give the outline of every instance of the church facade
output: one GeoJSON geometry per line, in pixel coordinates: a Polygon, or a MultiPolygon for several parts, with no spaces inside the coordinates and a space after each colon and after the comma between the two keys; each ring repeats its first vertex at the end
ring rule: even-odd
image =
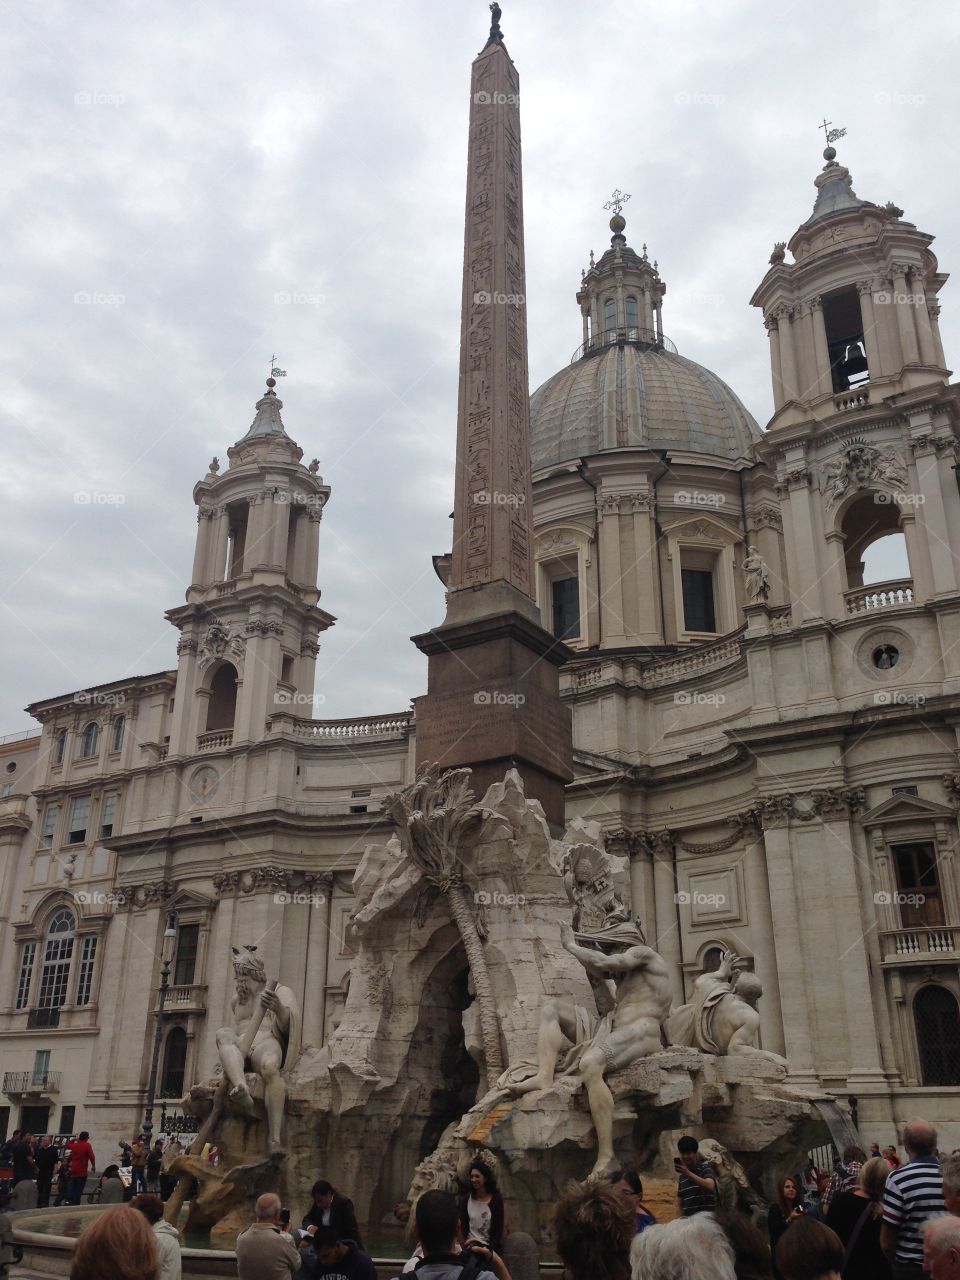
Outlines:
{"type": "MultiPolygon", "coordinates": [[[[614,213],[610,248],[584,271],[578,290],[581,347],[530,399],[537,602],[543,625],[569,647],[561,694],[572,712],[575,778],[567,788],[566,816],[597,819],[623,863],[623,889],[649,940],[671,964],[677,1004],[727,947],[740,952],[763,981],[761,1045],[788,1056],[795,1081],[823,1086],[851,1101],[865,1136],[886,1142],[916,1112],[942,1126],[944,1147],[960,1143],[960,884],[957,880],[960,693],[960,411],[938,334],[936,296],[944,281],[926,235],[894,208],[860,199],[830,146],[811,217],[775,253],[753,299],[768,333],[776,411],[763,432],[723,380],[678,353],[662,329],[666,288],[656,264],[628,245],[622,213],[614,213]],[[864,557],[876,541],[900,536],[910,572],[897,580],[864,582],[864,557]]],[[[252,945],[301,1003],[304,1043],[320,1047],[337,1023],[349,979],[351,880],[366,844],[389,836],[380,798],[413,779],[417,727],[411,709],[337,722],[310,716],[319,636],[336,620],[320,606],[321,524],[331,490],[288,433],[272,379],[248,430],[194,487],[198,540],[185,603],[166,614],[179,633],[176,669],[32,702],[40,736],[0,744],[0,1060],[0,1126],[90,1134],[108,1143],[140,1128],[152,1070],[159,1097],[172,1100],[212,1068],[232,989],[231,946],[252,945]]]]}

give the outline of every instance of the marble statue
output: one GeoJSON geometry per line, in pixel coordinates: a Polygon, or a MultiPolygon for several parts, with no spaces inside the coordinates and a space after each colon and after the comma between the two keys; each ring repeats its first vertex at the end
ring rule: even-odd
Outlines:
{"type": "Polygon", "coordinates": [[[751,545],[747,547],[748,553],[741,565],[745,575],[746,590],[751,603],[762,603],[768,600],[770,589],[770,570],[756,547],[751,545]]]}
{"type": "Polygon", "coordinates": [[[560,1069],[564,1075],[575,1071],[584,1083],[597,1138],[597,1154],[593,1177],[614,1167],[613,1132],[614,1099],[603,1077],[663,1048],[661,1027],[671,1008],[671,983],[668,967],[659,954],[645,944],[637,925],[624,921],[590,933],[576,933],[568,923],[561,923],[561,943],[565,950],[582,964],[591,980],[611,979],[616,990],[612,1008],[598,1019],[583,1008],[565,1000],[549,999],[542,1009],[538,1042],[538,1062],[535,1074],[517,1078],[526,1068],[513,1068],[500,1080],[515,1096],[552,1088],[565,1040],[573,1044],[560,1069]]]}
{"type": "Polygon", "coordinates": [[[247,1067],[262,1079],[267,1116],[269,1148],[271,1152],[282,1150],[281,1134],[287,1087],[281,1073],[292,1068],[300,1054],[300,1016],[294,992],[288,987],[274,984],[273,989],[268,988],[263,960],[253,954],[255,947],[245,947],[241,950],[233,947],[236,993],[231,1002],[232,1023],[217,1031],[216,1042],[224,1074],[229,1087],[228,1098],[235,1108],[252,1112],[253,1102],[245,1077],[247,1067]]]}
{"type": "MultiPolygon", "coordinates": [[[[671,1044],[692,1047],[709,1054],[730,1055],[763,1053],[756,1044],[760,1021],[757,1004],[763,990],[757,975],[746,970],[746,961],[732,951],[725,951],[720,966],[713,972],[704,972],[694,981],[694,1000],[674,1011],[667,1021],[666,1028],[671,1044]]],[[[777,1054],[764,1055],[782,1062],[777,1054]]]]}

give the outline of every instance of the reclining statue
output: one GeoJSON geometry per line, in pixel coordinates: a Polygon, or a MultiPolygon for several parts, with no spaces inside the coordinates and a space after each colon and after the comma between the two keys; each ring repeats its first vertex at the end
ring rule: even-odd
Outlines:
{"type": "Polygon", "coordinates": [[[704,972],[694,981],[694,1000],[676,1009],[667,1020],[666,1031],[671,1044],[696,1048],[705,1053],[719,1055],[762,1054],[768,1058],[783,1061],[779,1056],[759,1049],[756,1044],[761,1018],[756,1007],[763,990],[757,975],[746,970],[746,961],[733,951],[724,951],[720,965],[714,972],[704,972]]]}

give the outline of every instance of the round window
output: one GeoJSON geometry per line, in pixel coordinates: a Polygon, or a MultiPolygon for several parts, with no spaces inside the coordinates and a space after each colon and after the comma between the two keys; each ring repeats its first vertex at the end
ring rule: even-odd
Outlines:
{"type": "Polygon", "coordinates": [[[6,773],[11,774],[15,772],[17,768],[16,762],[12,761],[6,765],[6,773]]]}
{"type": "Polygon", "coordinates": [[[874,666],[879,670],[888,670],[896,666],[900,658],[900,651],[894,646],[890,644],[885,644],[873,649],[872,658],[874,666]]]}

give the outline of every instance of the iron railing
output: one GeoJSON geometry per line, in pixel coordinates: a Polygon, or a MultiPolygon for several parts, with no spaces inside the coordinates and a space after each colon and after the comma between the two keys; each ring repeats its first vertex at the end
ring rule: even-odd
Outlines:
{"type": "Polygon", "coordinates": [[[570,362],[572,364],[609,346],[630,344],[646,348],[665,350],[670,353],[678,354],[677,346],[668,338],[652,329],[632,327],[603,330],[592,336],[574,352],[570,362]]]}
{"type": "Polygon", "coordinates": [[[3,1078],[3,1093],[8,1094],[22,1094],[37,1093],[41,1094],[58,1093],[60,1089],[61,1073],[57,1071],[49,1071],[41,1073],[37,1073],[29,1072],[5,1072],[3,1078]]]}

